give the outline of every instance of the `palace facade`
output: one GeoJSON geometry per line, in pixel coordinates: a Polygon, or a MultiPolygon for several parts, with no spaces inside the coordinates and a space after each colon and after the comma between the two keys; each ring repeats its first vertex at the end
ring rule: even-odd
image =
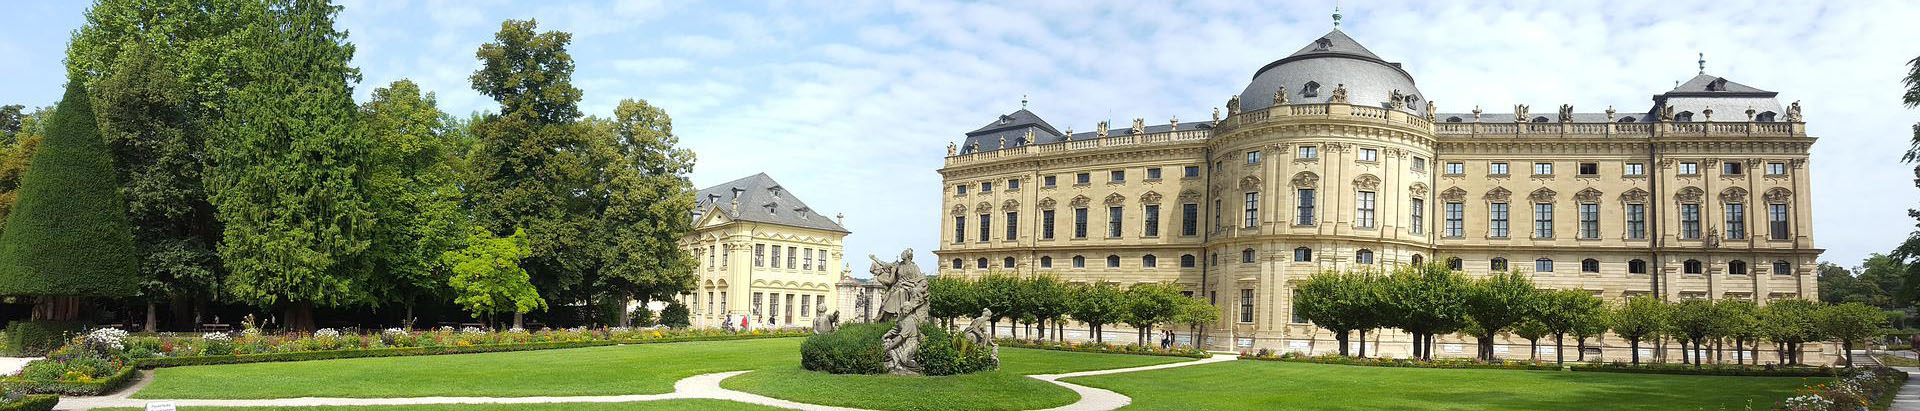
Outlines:
{"type": "Polygon", "coordinates": [[[829,218],[817,213],[763,172],[698,191],[694,230],[680,244],[698,260],[696,288],[679,299],[689,307],[693,327],[741,326],[743,320],[752,328],[810,327],[821,306],[832,312],[838,303],[835,288],[842,276],[843,239],[850,233],[842,226],[840,217],[829,218]]]}
{"type": "MultiPolygon", "coordinates": [[[[1813,244],[1807,163],[1814,137],[1807,135],[1797,102],[1783,107],[1774,93],[1702,73],[1643,104],[1578,112],[1565,105],[1541,113],[1521,104],[1509,112],[1438,113],[1407,70],[1374,54],[1337,29],[1294,53],[1258,69],[1243,90],[1205,121],[1135,119],[1125,128],[1098,124],[1093,132],[1062,131],[1023,108],[973,131],[944,159],[940,274],[975,277],[990,272],[1051,272],[1075,282],[1172,282],[1221,308],[1223,323],[1207,331],[1207,348],[1323,352],[1332,350],[1331,336],[1291,313],[1295,284],[1320,271],[1441,261],[1474,277],[1509,270],[1528,274],[1542,288],[1585,290],[1610,301],[1646,294],[1666,299],[1749,299],[1759,302],[1816,297],[1814,265],[1822,250],[1813,244]]],[[[1387,331],[1368,338],[1369,352],[1405,356],[1407,336],[1387,331]]],[[[1589,352],[1611,360],[1627,358],[1625,342],[1608,336],[1589,352]]],[[[1473,356],[1469,341],[1442,337],[1443,356],[1473,356]]],[[[1495,350],[1503,355],[1514,343],[1523,354],[1527,344],[1514,338],[1495,350]]]]}

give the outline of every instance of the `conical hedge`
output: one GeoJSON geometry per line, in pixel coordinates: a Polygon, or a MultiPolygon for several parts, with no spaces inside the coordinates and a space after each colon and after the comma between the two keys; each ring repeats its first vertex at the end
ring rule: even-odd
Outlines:
{"type": "Polygon", "coordinates": [[[70,81],[64,97],[50,118],[46,135],[21,183],[16,206],[7,218],[4,232],[0,234],[0,295],[25,296],[83,296],[110,297],[131,296],[137,292],[137,262],[130,223],[126,215],[126,204],[117,190],[109,151],[100,135],[91,104],[84,88],[70,81]]]}

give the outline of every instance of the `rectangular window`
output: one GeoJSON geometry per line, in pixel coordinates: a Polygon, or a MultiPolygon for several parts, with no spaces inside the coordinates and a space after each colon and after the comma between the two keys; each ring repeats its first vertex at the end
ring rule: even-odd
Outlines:
{"type": "Polygon", "coordinates": [[[1297,224],[1302,225],[1314,225],[1316,220],[1315,211],[1316,198],[1315,200],[1315,189],[1297,189],[1297,224]]]}
{"type": "Polygon", "coordinates": [[[1410,200],[1410,233],[1417,235],[1423,233],[1424,217],[1424,199],[1415,198],[1410,200]]]}
{"type": "Polygon", "coordinates": [[[1375,192],[1367,191],[1361,191],[1357,193],[1356,212],[1356,226],[1364,228],[1371,228],[1375,227],[1375,192]]]}
{"type": "Polygon", "coordinates": [[[1444,173],[1450,175],[1461,175],[1465,174],[1464,162],[1446,162],[1444,173]]]}
{"type": "Polygon", "coordinates": [[[1553,204],[1547,203],[1536,203],[1534,209],[1534,218],[1535,238],[1552,238],[1554,234],[1553,229],[1553,204]]]}
{"type": "Polygon", "coordinates": [[[752,297],[753,311],[756,315],[763,312],[763,293],[759,292],[755,292],[752,297]]]}
{"type": "Polygon", "coordinates": [[[1011,191],[1012,190],[1017,190],[1020,188],[1021,180],[1019,179],[1008,179],[1007,182],[1007,189],[1011,191]]]}
{"type": "Polygon", "coordinates": [[[1246,164],[1258,164],[1261,159],[1261,152],[1257,150],[1251,150],[1246,152],[1246,164]]]}
{"type": "Polygon", "coordinates": [[[1109,217],[1108,238],[1116,238],[1122,236],[1123,208],[1118,206],[1109,207],[1109,217]]]}
{"type": "Polygon", "coordinates": [[[1240,322],[1245,323],[1250,323],[1254,321],[1254,303],[1253,299],[1254,289],[1241,289],[1240,308],[1240,322]]]}
{"type": "Polygon", "coordinates": [[[800,302],[800,316],[805,317],[809,316],[812,311],[810,310],[811,306],[811,299],[801,295],[800,302]]]}
{"type": "MultiPolygon", "coordinates": [[[[954,225],[955,229],[954,234],[954,243],[964,243],[966,238],[965,234],[967,228],[965,216],[956,216],[954,219],[954,225]]],[[[756,266],[759,265],[758,251],[756,251],[756,266]]]]}
{"type": "Polygon", "coordinates": [[[1085,172],[1076,174],[1076,184],[1083,185],[1090,184],[1090,173],[1083,173],[1085,172]]]}
{"type": "Polygon", "coordinates": [[[1553,272],[1553,261],[1549,259],[1538,259],[1536,262],[1536,272],[1549,273],[1553,272]]]}
{"type": "Polygon", "coordinates": [[[1581,239],[1595,239],[1599,238],[1599,205],[1596,203],[1580,203],[1578,207],[1580,222],[1579,234],[1581,239]]]}
{"type": "Polygon", "coordinates": [[[1646,238],[1646,227],[1645,204],[1626,204],[1626,229],[1628,238],[1637,240],[1646,238]]]}
{"type": "Polygon", "coordinates": [[[990,220],[990,214],[979,214],[978,228],[979,236],[978,242],[986,242],[990,241],[990,235],[992,226],[990,220]]]}
{"type": "Polygon", "coordinates": [[[1157,237],[1159,233],[1160,223],[1160,206],[1156,204],[1152,205],[1145,205],[1143,217],[1144,225],[1143,230],[1146,237],[1157,237]]]}
{"type": "Polygon", "coordinates": [[[1259,193],[1255,192],[1250,192],[1244,194],[1244,200],[1243,227],[1250,228],[1256,227],[1258,222],[1258,201],[1259,193]]]}
{"type": "Polygon", "coordinates": [[[1315,159],[1318,157],[1317,146],[1301,146],[1297,148],[1297,156],[1301,159],[1315,159]]]}
{"type": "Polygon", "coordinates": [[[1426,169],[1426,158],[1418,156],[1414,156],[1412,164],[1412,170],[1420,172],[1424,172],[1426,169]]]}
{"type": "Polygon", "coordinates": [[[1005,234],[1003,237],[1004,240],[1016,240],[1018,237],[1018,212],[1007,212],[1005,215],[1005,234]]]}
{"type": "MultiPolygon", "coordinates": [[[[1307,319],[1301,314],[1301,311],[1296,308],[1290,310],[1291,323],[1308,323],[1307,319]]],[[[1293,289],[1290,294],[1293,301],[1298,301],[1302,291],[1298,289],[1293,289]]],[[[1362,344],[1366,344],[1363,340],[1362,344]]]]}
{"type": "Polygon", "coordinates": [[[1744,208],[1744,204],[1739,204],[1725,204],[1725,222],[1727,239],[1746,239],[1744,208]]]}
{"type": "Polygon", "coordinates": [[[1192,236],[1197,235],[1198,211],[1198,204],[1192,203],[1186,203],[1182,205],[1182,228],[1181,232],[1183,236],[1192,236]]]}
{"type": "Polygon", "coordinates": [[[1185,166],[1183,169],[1183,176],[1186,178],[1198,178],[1200,175],[1200,166],[1185,166]]]}
{"type": "Polygon", "coordinates": [[[1489,164],[1489,175],[1504,176],[1509,174],[1508,163],[1504,162],[1494,162],[1489,164]]]}
{"type": "Polygon", "coordinates": [[[1678,169],[1677,173],[1681,175],[1698,175],[1698,163],[1692,162],[1682,162],[1678,164],[1678,169]]]}
{"type": "Polygon", "coordinates": [[[1359,161],[1364,161],[1371,162],[1378,161],[1378,149],[1365,148],[1360,150],[1359,161]]]}
{"type": "Polygon", "coordinates": [[[1444,236],[1451,238],[1459,238],[1464,237],[1464,207],[1463,203],[1457,202],[1449,202],[1445,204],[1444,216],[1445,220],[1444,236]]]}
{"type": "Polygon", "coordinates": [[[1624,175],[1629,176],[1641,176],[1645,175],[1644,164],[1642,163],[1626,163],[1624,169],[1624,175]]]}
{"type": "Polygon", "coordinates": [[[813,249],[809,248],[810,249],[804,249],[804,257],[802,260],[802,270],[811,270],[813,266],[813,249]]]}
{"type": "MultiPolygon", "coordinates": [[[[759,267],[764,266],[765,244],[755,244],[754,259],[754,266],[759,267]]],[[[964,227],[964,217],[957,217],[962,223],[961,227],[964,227]]]]}
{"type": "Polygon", "coordinates": [[[1088,208],[1076,208],[1074,211],[1074,238],[1087,238],[1088,208]]]}
{"type": "Polygon", "coordinates": [[[1213,205],[1214,205],[1211,216],[1217,230],[1226,225],[1228,223],[1224,220],[1223,211],[1223,200],[1216,198],[1213,205]]]}
{"type": "Polygon", "coordinates": [[[1583,176],[1596,176],[1598,173],[1598,163],[1579,163],[1579,174],[1583,176]]]}
{"type": "Polygon", "coordinates": [[[797,262],[798,256],[797,247],[787,247],[787,263],[786,267],[790,269],[795,268],[797,262]]]}
{"type": "Polygon", "coordinates": [[[1057,183],[1057,176],[1050,175],[1043,177],[1043,187],[1056,187],[1057,183]]]}
{"type": "Polygon", "coordinates": [[[1157,180],[1162,178],[1162,173],[1161,168],[1154,167],[1146,169],[1146,179],[1153,180],[1157,180]]]}
{"type": "Polygon", "coordinates": [[[960,195],[964,195],[968,193],[969,185],[959,185],[955,186],[956,194],[960,195]]]}
{"type": "Polygon", "coordinates": [[[1789,239],[1788,211],[1786,204],[1769,204],[1768,208],[1770,231],[1771,238],[1775,240],[1785,240],[1789,239]]]}
{"type": "Polygon", "coordinates": [[[1732,161],[1722,162],[1723,169],[1721,174],[1728,175],[1742,175],[1744,171],[1744,164],[1739,162],[1732,161]]]}
{"type": "Polygon", "coordinates": [[[1533,170],[1534,175],[1553,175],[1553,163],[1540,162],[1538,163],[1534,163],[1533,170]]]}
{"type": "Polygon", "coordinates": [[[1786,163],[1782,162],[1769,162],[1766,166],[1766,175],[1779,176],[1787,174],[1786,169],[1786,163]]]}
{"type": "Polygon", "coordinates": [[[993,192],[993,182],[980,182],[980,191],[983,193],[993,192]]]}
{"type": "Polygon", "coordinates": [[[1490,203],[1490,213],[1489,236],[1499,238],[1508,238],[1509,230],[1508,224],[1509,220],[1509,215],[1508,203],[1490,203]]]}
{"type": "Polygon", "coordinates": [[[1054,227],[1055,223],[1055,210],[1048,209],[1050,210],[1042,210],[1042,228],[1042,239],[1053,239],[1055,235],[1054,227]]]}
{"type": "Polygon", "coordinates": [[[770,268],[781,268],[781,247],[776,245],[771,247],[772,251],[770,261],[770,268]]]}
{"type": "Polygon", "coordinates": [[[819,258],[818,271],[827,271],[827,265],[828,253],[826,249],[820,249],[818,252],[819,258]]]}
{"type": "Polygon", "coordinates": [[[1110,183],[1121,183],[1125,181],[1125,170],[1113,170],[1109,172],[1109,179],[1110,183]]]}
{"type": "Polygon", "coordinates": [[[1686,239],[1701,239],[1700,213],[1700,208],[1699,204],[1680,204],[1681,217],[1681,238],[1686,239]]]}

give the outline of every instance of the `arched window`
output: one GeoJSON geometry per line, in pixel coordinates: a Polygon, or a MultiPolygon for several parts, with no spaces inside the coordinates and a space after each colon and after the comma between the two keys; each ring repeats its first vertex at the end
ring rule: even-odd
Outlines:
{"type": "Polygon", "coordinates": [[[1595,259],[1588,258],[1581,261],[1581,271],[1584,273],[1599,273],[1599,262],[1595,259]]]}
{"type": "Polygon", "coordinates": [[[1508,260],[1500,257],[1490,259],[1490,269],[1493,271],[1504,271],[1508,270],[1508,260]]]}
{"type": "Polygon", "coordinates": [[[1776,113],[1771,111],[1769,111],[1760,113],[1755,116],[1755,121],[1762,122],[1774,122],[1776,117],[1776,113]]]}
{"type": "Polygon", "coordinates": [[[1196,257],[1190,254],[1186,254],[1181,256],[1180,264],[1182,268],[1192,268],[1196,267],[1196,257]]]}
{"type": "Polygon", "coordinates": [[[978,258],[977,261],[977,268],[984,269],[988,268],[988,260],[985,258],[978,258]]]}
{"type": "Polygon", "coordinates": [[[1115,255],[1109,255],[1106,259],[1106,268],[1115,268],[1119,267],[1120,261],[1119,256],[1115,255]]]}
{"type": "Polygon", "coordinates": [[[1305,247],[1299,247],[1294,250],[1294,261],[1299,262],[1308,262],[1312,261],[1312,249],[1305,247]]]}
{"type": "Polygon", "coordinates": [[[956,269],[960,269],[964,268],[964,264],[962,259],[956,258],[951,260],[951,268],[956,269]]]}
{"type": "Polygon", "coordinates": [[[1774,261],[1772,270],[1775,275],[1794,275],[1792,265],[1786,261],[1782,260],[1774,261]]]}
{"type": "Polygon", "coordinates": [[[1374,264],[1374,254],[1372,251],[1365,249],[1361,249],[1356,252],[1355,261],[1360,264],[1374,264]]]}
{"type": "Polygon", "coordinates": [[[1072,258],[1072,268],[1085,268],[1085,257],[1077,255],[1072,258]]]}
{"type": "Polygon", "coordinates": [[[1703,264],[1698,260],[1690,259],[1683,262],[1683,274],[1703,274],[1703,264]]]}
{"type": "Polygon", "coordinates": [[[1255,251],[1250,248],[1243,250],[1241,259],[1242,263],[1255,263],[1255,251]]]}
{"type": "Polygon", "coordinates": [[[1616,120],[1616,122],[1623,123],[1632,123],[1636,121],[1636,118],[1631,116],[1626,116],[1616,120]]]}
{"type": "Polygon", "coordinates": [[[1746,262],[1738,260],[1729,262],[1728,269],[1728,273],[1732,275],[1748,275],[1748,267],[1746,262]]]}
{"type": "Polygon", "coordinates": [[[1463,122],[1463,118],[1456,116],[1451,116],[1444,120],[1450,123],[1458,123],[1463,122]]]}
{"type": "Polygon", "coordinates": [[[1463,260],[1459,258],[1455,257],[1447,259],[1447,264],[1449,269],[1457,271],[1463,270],[1463,260]]]}
{"type": "Polygon", "coordinates": [[[1317,97],[1320,84],[1314,81],[1309,81],[1302,86],[1301,95],[1304,97],[1317,97]]]}
{"type": "Polygon", "coordinates": [[[1149,254],[1142,257],[1142,266],[1145,268],[1157,268],[1157,257],[1153,255],[1149,254]]]}
{"type": "Polygon", "coordinates": [[[1052,260],[1050,256],[1042,256],[1039,260],[1041,268],[1052,268],[1052,260]]]}
{"type": "Polygon", "coordinates": [[[1003,268],[1007,268],[1009,269],[1014,268],[1015,264],[1015,259],[1012,257],[1005,257],[1003,260],[1003,268]]]}
{"type": "Polygon", "coordinates": [[[1549,273],[1553,272],[1553,260],[1546,258],[1540,258],[1536,260],[1535,272],[1549,273]]]}
{"type": "Polygon", "coordinates": [[[1546,123],[1550,121],[1547,117],[1543,116],[1537,116],[1533,118],[1532,117],[1531,122],[1538,123],[1546,123]]]}
{"type": "Polygon", "coordinates": [[[1634,259],[1629,262],[1628,270],[1629,274],[1648,274],[1648,270],[1646,261],[1638,259],[1634,259]]]}
{"type": "Polygon", "coordinates": [[[1422,264],[1424,260],[1423,256],[1419,254],[1413,254],[1411,258],[1411,262],[1415,265],[1422,264]]]}
{"type": "Polygon", "coordinates": [[[1682,122],[1692,122],[1693,113],[1690,111],[1682,111],[1675,115],[1675,121],[1682,122]]]}

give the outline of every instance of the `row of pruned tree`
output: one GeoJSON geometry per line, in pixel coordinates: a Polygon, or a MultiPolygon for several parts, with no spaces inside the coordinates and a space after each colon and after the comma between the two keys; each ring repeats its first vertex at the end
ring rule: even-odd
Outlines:
{"type": "Polygon", "coordinates": [[[609,117],[585,116],[578,107],[583,92],[569,83],[575,64],[568,53],[569,33],[538,30],[534,21],[508,20],[475,54],[479,68],[470,77],[472,89],[499,102],[498,110],[458,118],[438,110],[433,94],[404,79],[376,89],[364,104],[353,100],[361,70],[351,65],[355,47],[335,21],[342,8],[324,0],[101,0],[88,11],[67,52],[68,93],[50,115],[0,107],[0,205],[6,224],[0,234],[0,295],[38,297],[35,319],[80,320],[78,298],[95,297],[146,305],[150,330],[159,304],[195,312],[212,302],[284,310],[284,325],[311,329],[313,308],[382,309],[408,320],[415,304],[457,305],[478,315],[542,310],[548,301],[668,300],[691,286],[693,261],[676,243],[690,228],[692,152],[679,148],[666,112],[643,101],[624,100],[609,117]]]}
{"type": "MultiPolygon", "coordinates": [[[[1432,360],[1435,334],[1461,333],[1477,339],[1477,359],[1495,361],[1494,337],[1507,333],[1528,340],[1537,356],[1540,338],[1550,338],[1555,348],[1557,364],[1565,361],[1563,346],[1566,337],[1573,336],[1583,362],[1586,343],[1610,331],[1630,344],[1632,363],[1639,364],[1641,343],[1673,341],[1692,354],[1683,356],[1683,361],[1698,364],[1711,353],[1723,353],[1728,344],[1736,351],[1749,350],[1750,355],[1736,356],[1736,363],[1757,357],[1762,342],[1772,342],[1783,363],[1799,364],[1804,343],[1831,340],[1842,343],[1845,349],[1878,333],[1886,318],[1879,309],[1857,303],[1829,305],[1803,300],[1779,300],[1762,307],[1751,301],[1739,299],[1666,301],[1650,296],[1635,297],[1611,306],[1585,289],[1541,290],[1524,273],[1504,272],[1471,279],[1443,264],[1406,265],[1388,272],[1367,269],[1321,272],[1300,283],[1292,306],[1300,316],[1335,335],[1341,355],[1349,355],[1349,337],[1356,332],[1363,342],[1369,329],[1396,328],[1413,335],[1413,357],[1432,360]]],[[[1365,344],[1361,344],[1360,356],[1365,356],[1365,344]]]]}
{"type": "Polygon", "coordinates": [[[1069,283],[1048,272],[1022,276],[995,272],[974,279],[945,276],[935,277],[929,284],[929,314],[942,320],[951,328],[958,319],[977,317],[987,310],[996,331],[1001,320],[1008,320],[1021,325],[1030,338],[1062,340],[1068,319],[1084,323],[1093,339],[1100,342],[1105,325],[1124,324],[1136,329],[1136,345],[1150,345],[1152,329],[1157,326],[1187,326],[1190,335],[1219,321],[1219,311],[1215,306],[1185,295],[1179,286],[1168,283],[1140,283],[1124,288],[1115,283],[1069,283]]]}

